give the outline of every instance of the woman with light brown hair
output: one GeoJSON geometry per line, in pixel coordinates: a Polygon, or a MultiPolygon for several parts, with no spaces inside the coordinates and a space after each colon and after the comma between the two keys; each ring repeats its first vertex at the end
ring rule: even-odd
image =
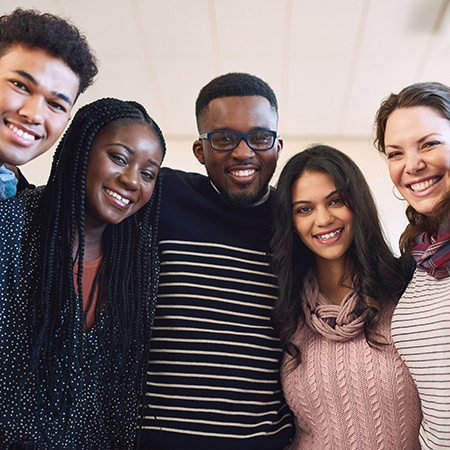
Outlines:
{"type": "Polygon", "coordinates": [[[382,102],[375,119],[377,149],[387,157],[390,176],[395,187],[409,204],[406,211],[409,224],[399,240],[403,258],[416,266],[414,274],[395,311],[392,322],[392,334],[396,346],[417,384],[423,413],[420,435],[422,449],[450,448],[450,88],[440,83],[427,82],[414,84],[403,89],[397,94],[392,94],[382,102]]]}

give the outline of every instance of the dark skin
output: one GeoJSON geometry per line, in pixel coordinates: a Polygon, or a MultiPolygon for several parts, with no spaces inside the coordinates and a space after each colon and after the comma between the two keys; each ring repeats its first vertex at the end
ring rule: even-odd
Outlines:
{"type": "MultiPolygon", "coordinates": [[[[102,130],[95,139],[90,152],[86,177],[86,208],[84,228],[85,238],[84,261],[91,261],[96,259],[103,253],[102,240],[103,232],[109,224],[118,224],[135,213],[147,203],[151,198],[162,159],[162,151],[160,142],[154,131],[145,124],[133,123],[102,130]]],[[[75,249],[78,249],[78,236],[76,236],[75,249]]]]}

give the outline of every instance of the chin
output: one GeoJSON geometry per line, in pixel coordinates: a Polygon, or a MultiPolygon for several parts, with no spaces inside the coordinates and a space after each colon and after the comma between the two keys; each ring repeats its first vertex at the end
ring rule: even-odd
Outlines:
{"type": "Polygon", "coordinates": [[[225,203],[226,203],[234,209],[245,209],[250,208],[262,198],[266,192],[266,190],[260,194],[260,192],[256,193],[252,192],[244,192],[236,194],[228,192],[222,192],[221,196],[225,203]]]}
{"type": "Polygon", "coordinates": [[[409,203],[412,208],[413,208],[419,213],[423,215],[428,216],[432,215],[434,207],[438,204],[438,201],[434,201],[432,202],[428,201],[425,203],[419,203],[415,205],[414,202],[409,203]]]}

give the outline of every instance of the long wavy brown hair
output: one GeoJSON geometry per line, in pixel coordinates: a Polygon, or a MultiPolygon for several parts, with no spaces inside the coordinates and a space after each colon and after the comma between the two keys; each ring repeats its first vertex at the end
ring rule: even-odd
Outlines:
{"type": "Polygon", "coordinates": [[[387,302],[397,301],[405,285],[405,278],[401,264],[393,255],[384,238],[377,211],[370,189],[362,173],[355,163],[345,154],[333,148],[323,145],[314,145],[291,158],[285,166],[278,181],[273,221],[274,231],[271,246],[274,270],[278,277],[279,289],[279,297],[275,303],[272,315],[273,324],[280,337],[282,346],[293,358],[292,368],[296,368],[301,361],[300,349],[291,342],[299,323],[304,317],[300,294],[303,286],[303,281],[309,270],[315,266],[315,256],[293,232],[291,187],[304,172],[322,172],[330,175],[343,202],[354,214],[354,239],[347,253],[347,266],[339,283],[344,284],[346,280],[351,280],[351,288],[358,294],[358,302],[355,312],[359,314],[364,310],[369,309],[364,326],[365,337],[369,345],[379,347],[386,342],[376,331],[382,313],[387,302]]]}

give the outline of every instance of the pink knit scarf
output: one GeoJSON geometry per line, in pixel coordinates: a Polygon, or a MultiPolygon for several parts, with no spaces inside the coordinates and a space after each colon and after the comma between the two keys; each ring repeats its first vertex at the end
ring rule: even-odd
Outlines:
{"type": "Polygon", "coordinates": [[[345,297],[340,305],[333,305],[324,295],[320,293],[315,273],[311,270],[304,281],[303,291],[301,295],[303,308],[305,316],[305,321],[308,327],[329,339],[337,341],[345,341],[354,338],[362,331],[367,313],[366,311],[358,317],[354,312],[358,299],[356,293],[351,292],[345,297]]]}

